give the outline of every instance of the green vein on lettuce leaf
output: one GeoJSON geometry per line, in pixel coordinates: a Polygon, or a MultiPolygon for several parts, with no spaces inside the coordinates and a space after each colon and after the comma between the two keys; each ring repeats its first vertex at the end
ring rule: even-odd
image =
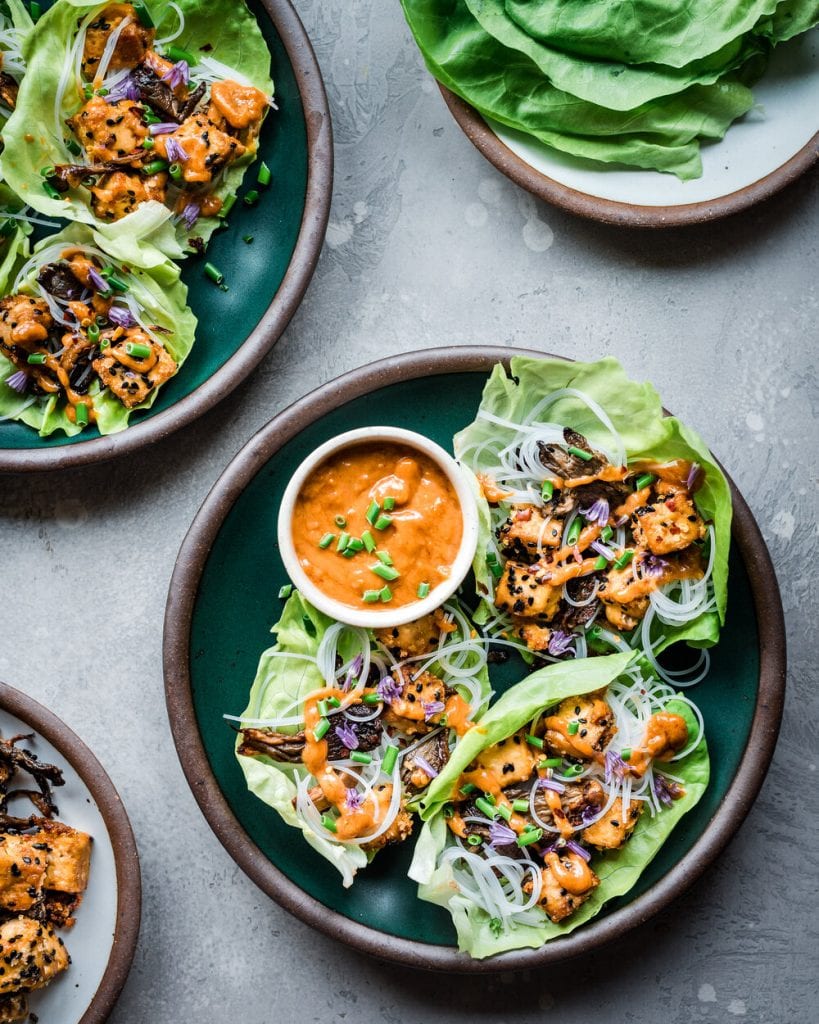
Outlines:
{"type": "MultiPolygon", "coordinates": [[[[673,774],[683,781],[685,794],[653,818],[644,811],[629,841],[619,850],[593,854],[591,865],[602,883],[573,916],[556,925],[544,915],[541,926],[521,925],[497,935],[489,925],[489,916],[457,893],[450,864],[438,865],[440,855],[452,839],[441,810],[460,774],[481,751],[522,728],[542,710],[569,696],[580,695],[607,686],[625,670],[632,657],[621,654],[591,660],[558,663],[537,671],[505,693],[486,714],[482,720],[459,741],[449,762],[428,791],[424,804],[425,825],[417,841],[409,874],[419,884],[418,897],[446,908],[451,913],[457,934],[459,949],[479,959],[517,948],[536,948],[571,931],[595,917],[609,901],[630,891],[684,814],[698,802],[709,783],[710,765],[705,737],[689,755],[673,765],[673,774]]],[[[666,708],[685,717],[690,731],[698,726],[687,704],[671,699],[666,708]]]]}

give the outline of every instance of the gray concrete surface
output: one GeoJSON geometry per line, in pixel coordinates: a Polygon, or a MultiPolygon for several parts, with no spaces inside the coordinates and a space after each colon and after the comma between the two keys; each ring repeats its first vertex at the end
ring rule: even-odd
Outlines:
{"type": "Polygon", "coordinates": [[[811,1024],[817,1021],[817,717],[815,595],[817,552],[816,338],[819,174],[813,173],[765,207],[708,228],[653,235],[610,229],[577,220],[530,198],[488,166],[453,123],[412,45],[396,4],[344,0],[299,0],[325,75],[335,123],[337,173],[329,235],[313,285],[288,331],[252,379],[205,420],[141,456],[67,475],[0,479],[0,566],[5,594],[0,676],[52,707],[87,740],[106,764],[127,805],[141,848],[144,877],[144,921],[139,952],[113,1024],[190,1024],[194,1021],[341,1022],[355,1021],[526,1024],[551,1018],[574,1024],[594,1019],[641,1024],[733,1021],[811,1024]],[[185,530],[215,478],[249,435],[317,383],[389,352],[476,342],[531,346],[587,359],[615,353],[633,375],[653,379],[667,404],[706,436],[755,510],[775,561],[786,607],[791,663],[787,709],[776,759],[757,805],[721,862],[679,903],[615,947],[562,967],[518,977],[460,981],[380,966],[309,930],[256,891],[213,838],[184,781],[171,742],[162,695],[161,626],[168,579],[185,530]],[[106,549],[131,531],[151,539],[125,573],[111,569],[106,549]]]}

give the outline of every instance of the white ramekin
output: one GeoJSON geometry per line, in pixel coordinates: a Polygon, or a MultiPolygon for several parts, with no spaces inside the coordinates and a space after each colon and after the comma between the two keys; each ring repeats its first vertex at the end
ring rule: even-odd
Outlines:
{"type": "Polygon", "coordinates": [[[468,573],[477,547],[478,531],[478,514],[475,499],[469,483],[453,458],[441,447],[419,433],[397,427],[375,426],[348,431],[324,443],[302,462],[287,485],[280,506],[278,520],[278,544],[285,568],[294,585],[311,604],[332,618],[345,623],[366,628],[387,628],[411,622],[436,609],[454,593],[468,573]],[[311,472],[330,456],[344,449],[361,443],[401,444],[423,453],[437,464],[452,484],[459,502],[463,521],[462,540],[448,578],[437,585],[427,597],[396,607],[388,605],[363,609],[350,606],[324,594],[307,576],[298,561],[292,535],[292,518],[297,496],[311,472]]]}

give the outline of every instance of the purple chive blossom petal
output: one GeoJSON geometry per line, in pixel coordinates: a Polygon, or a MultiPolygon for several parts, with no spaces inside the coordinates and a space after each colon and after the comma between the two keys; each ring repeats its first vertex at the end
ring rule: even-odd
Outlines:
{"type": "Polygon", "coordinates": [[[666,806],[670,806],[673,802],[681,793],[680,787],[673,781],[658,773],[653,776],[653,787],[655,794],[662,803],[666,806]]]}
{"type": "Polygon", "coordinates": [[[403,688],[392,676],[385,676],[379,682],[376,687],[376,691],[380,699],[387,704],[391,704],[402,696],[403,688]]]}
{"type": "Polygon", "coordinates": [[[589,852],[573,840],[570,839],[566,841],[566,847],[587,862],[590,860],[590,856],[589,852]]]}
{"type": "Polygon", "coordinates": [[[603,527],[607,524],[610,513],[610,509],[609,502],[605,499],[601,498],[594,501],[592,505],[586,509],[580,509],[580,514],[589,522],[597,523],[599,526],[603,527]]]}
{"type": "Polygon", "coordinates": [[[193,228],[199,218],[201,211],[199,206],[195,203],[188,203],[184,208],[182,214],[182,219],[184,222],[187,229],[189,230],[193,228]]]}
{"type": "Polygon", "coordinates": [[[88,272],[88,277],[91,283],[98,292],[105,292],[110,290],[110,285],[94,267],[91,267],[88,272]]]}
{"type": "Polygon", "coordinates": [[[24,394],[27,390],[29,381],[29,377],[25,370],[19,370],[7,378],[5,382],[8,387],[20,394],[24,394]]]}
{"type": "Polygon", "coordinates": [[[419,755],[415,755],[413,758],[415,764],[422,769],[422,770],[431,780],[437,777],[439,773],[426,759],[419,755]]]}
{"type": "Polygon", "coordinates": [[[565,793],[565,786],[561,783],[549,778],[542,778],[539,779],[539,785],[543,788],[548,789],[560,794],[565,793]]]}
{"type": "Polygon", "coordinates": [[[493,847],[510,845],[516,841],[517,835],[513,830],[504,824],[496,821],[490,825],[489,832],[489,845],[493,847]]]}
{"type": "Polygon", "coordinates": [[[558,657],[566,653],[572,649],[572,644],[575,638],[574,634],[565,632],[560,630],[554,630],[551,634],[548,644],[548,653],[554,657],[558,657]]]}
{"type": "Polygon", "coordinates": [[[628,767],[625,761],[615,752],[611,750],[607,750],[605,754],[604,764],[605,778],[606,783],[610,783],[613,777],[619,779],[623,779],[628,771],[628,767]]]}
{"type": "Polygon", "coordinates": [[[686,486],[689,491],[694,490],[696,486],[698,486],[703,474],[702,468],[698,463],[694,462],[691,466],[686,482],[686,486]]]}
{"type": "Polygon", "coordinates": [[[129,310],[120,307],[112,306],[108,311],[107,316],[110,322],[122,328],[129,328],[136,325],[136,321],[129,310]]]}
{"type": "Polygon", "coordinates": [[[625,525],[628,521],[629,517],[624,514],[616,520],[614,525],[619,528],[625,525]]]}
{"type": "Polygon", "coordinates": [[[186,162],[189,158],[187,153],[180,143],[175,138],[168,138],[166,145],[166,149],[167,159],[173,163],[178,162],[186,162]]]}
{"type": "Polygon", "coordinates": [[[655,555],[647,555],[641,560],[640,565],[643,576],[649,578],[657,578],[663,575],[669,564],[665,559],[655,555]]]}
{"type": "Polygon", "coordinates": [[[354,750],[358,748],[359,744],[359,740],[354,726],[350,724],[343,724],[335,727],[335,734],[345,747],[349,750],[354,750]]]}
{"type": "Polygon", "coordinates": [[[590,546],[595,552],[609,560],[616,558],[616,554],[614,550],[603,543],[599,541],[593,541],[590,546]]]}
{"type": "Polygon", "coordinates": [[[188,64],[185,60],[181,60],[176,63],[161,77],[161,81],[168,83],[172,89],[176,89],[181,85],[188,85],[190,77],[188,64]]]}
{"type": "Polygon", "coordinates": [[[139,90],[131,75],[128,75],[117,84],[105,98],[110,103],[115,103],[125,99],[135,102],[140,100],[140,95],[139,90]]]}
{"type": "Polygon", "coordinates": [[[161,122],[149,126],[149,131],[152,136],[170,134],[176,131],[180,126],[174,122],[161,122]]]}
{"type": "Polygon", "coordinates": [[[347,807],[351,810],[358,810],[361,806],[363,802],[363,795],[353,788],[347,788],[347,792],[345,802],[347,807]]]}
{"type": "Polygon", "coordinates": [[[435,715],[443,712],[445,708],[445,704],[440,701],[433,701],[431,702],[422,702],[422,709],[423,707],[425,721],[428,721],[435,715]]]}

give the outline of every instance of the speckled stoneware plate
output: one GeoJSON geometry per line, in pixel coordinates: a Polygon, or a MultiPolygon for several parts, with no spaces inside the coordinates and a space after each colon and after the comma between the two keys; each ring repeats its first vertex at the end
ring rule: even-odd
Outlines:
{"type": "Polygon", "coordinates": [[[83,742],[54,714],[14,688],[0,682],[0,733],[5,737],[21,733],[35,734],[22,745],[36,754],[41,761],[55,764],[63,770],[65,785],[54,790],[58,819],[93,836],[89,884],[71,930],[58,930],[72,959],[71,967],[43,990],[29,995],[29,1008],[41,1024],[101,1024],[108,1018],[128,976],[136,948],[141,915],[141,884],[138,854],[130,824],[120,798],[104,769],[83,742]]]}
{"type": "MultiPolygon", "coordinates": [[[[782,608],[769,556],[750,510],[734,487],[735,512],[728,619],[719,645],[713,650],[711,676],[695,690],[705,720],[713,773],[705,797],[681,822],[631,893],[613,902],[595,920],[539,949],[510,952],[487,960],[473,960],[457,951],[449,913],[416,897],[416,886],[406,878],[413,842],[384,850],[347,891],[335,871],[269,808],[249,792],[234,754],[235,735],[221,715],[242,712],[261,652],[271,644],[270,628],[279,615],[278,589],[286,580],[276,541],[276,518],[283,491],[296,466],[319,444],[350,428],[379,424],[411,427],[451,450],[452,434],[473,420],[490,367],[515,353],[501,348],[447,348],[398,356],[358,369],[308,395],[275,418],[248,442],[220,477],[196,517],[179,554],[170,587],[165,621],[164,662],[167,705],[179,757],[195,796],[215,833],[243,870],[271,897],[317,929],[363,951],[408,965],[439,970],[488,972],[529,967],[561,960],[622,936],[682,893],[720,853],[746,815],[765,775],[778,732],[784,692],[785,660],[782,608]]],[[[493,689],[502,690],[526,674],[522,661],[492,667],[493,689]]]]}
{"type": "Polygon", "coordinates": [[[445,101],[460,127],[483,155],[505,175],[538,197],[581,216],[613,224],[632,227],[668,227],[705,222],[736,213],[775,194],[811,167],[819,158],[819,30],[814,30],[775,49],[767,72],[754,88],[756,108],[729,129],[723,141],[702,146],[703,176],[684,183],[672,175],[602,165],[572,157],[545,146],[532,137],[481,117],[470,105],[441,85],[445,101]]]}
{"type": "MultiPolygon", "coordinates": [[[[230,228],[215,233],[205,257],[185,261],[182,276],[189,289],[189,303],[199,320],[196,343],[180,371],[161,390],[152,409],[135,412],[126,431],[102,437],[93,427],[70,439],[61,433],[43,439],[31,428],[16,422],[0,423],[0,472],[55,469],[102,461],[158,441],[205,413],[247,377],[279,338],[300,303],[314,271],[326,229],[332,189],[333,155],[331,122],[321,74],[305,30],[289,0],[248,0],[270,49],[277,107],[266,119],[260,138],[260,157],[272,170],[272,183],[256,206],[249,207],[239,200],[230,215],[230,228]],[[224,293],[204,275],[204,261],[211,261],[223,272],[230,290],[224,293]],[[245,234],[254,236],[253,244],[243,242],[245,234]]],[[[239,197],[254,186],[258,162],[249,168],[239,197]]]]}

